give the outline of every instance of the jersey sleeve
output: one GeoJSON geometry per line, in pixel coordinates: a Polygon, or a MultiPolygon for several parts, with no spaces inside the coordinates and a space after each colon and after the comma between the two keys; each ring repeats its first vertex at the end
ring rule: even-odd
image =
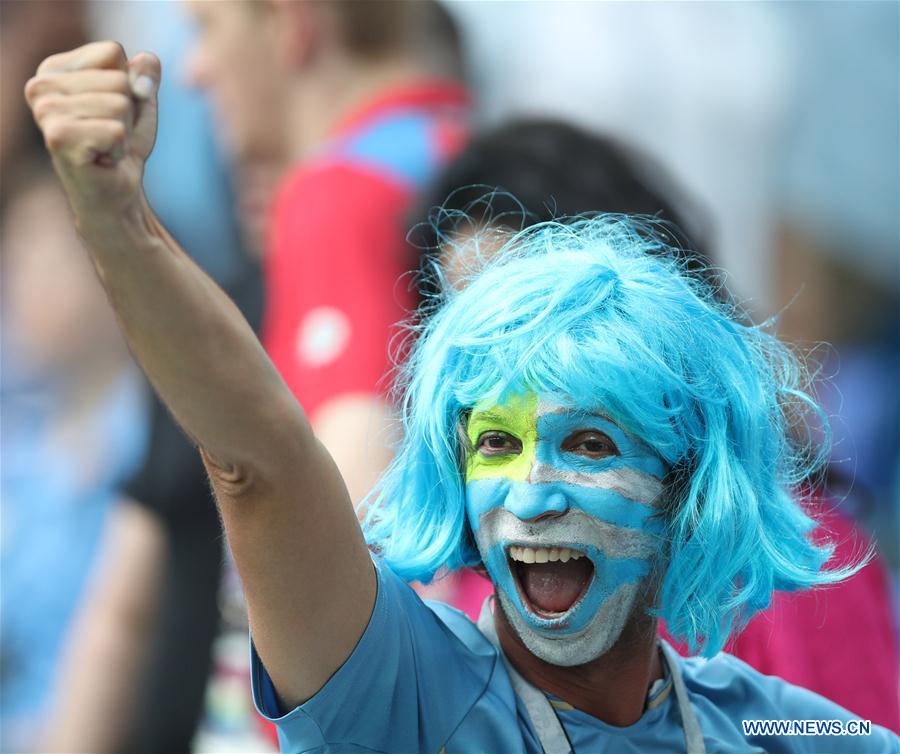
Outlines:
{"type": "Polygon", "coordinates": [[[403,582],[385,566],[376,562],[377,596],[370,622],[352,654],[314,697],[286,714],[281,714],[271,680],[251,644],[251,674],[254,701],[260,714],[277,725],[282,752],[329,751],[333,750],[391,752],[395,754],[438,752],[487,687],[497,656],[488,648],[474,650],[461,642],[450,628],[403,582]]]}
{"type": "Polygon", "coordinates": [[[861,719],[846,709],[811,691],[788,683],[777,677],[763,675],[739,659],[723,653],[707,661],[696,658],[685,661],[685,681],[694,703],[705,706],[704,718],[712,720],[724,716],[732,725],[742,730],[746,741],[769,753],[825,754],[832,752],[843,754],[900,754],[900,738],[885,728],[871,723],[869,730],[853,731],[860,734],[839,733],[840,729],[850,723],[857,726],[861,719]],[[744,723],[768,721],[795,722],[810,726],[804,733],[767,731],[763,729],[743,730],[744,723]]]}

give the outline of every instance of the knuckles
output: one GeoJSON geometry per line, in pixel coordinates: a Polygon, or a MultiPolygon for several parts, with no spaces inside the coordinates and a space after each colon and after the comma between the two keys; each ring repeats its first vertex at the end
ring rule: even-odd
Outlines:
{"type": "MultiPolygon", "coordinates": [[[[100,61],[112,68],[124,69],[127,65],[127,57],[121,44],[114,41],[107,40],[98,42],[91,44],[96,45],[97,54],[100,61]]],[[[90,43],[84,47],[91,47],[90,43]]]]}
{"type": "Polygon", "coordinates": [[[134,106],[128,71],[128,63],[123,48],[116,42],[100,42],[89,44],[72,51],[47,58],[24,87],[25,97],[42,132],[47,149],[64,163],[77,166],[101,156],[118,153],[119,147],[127,142],[134,106]]]}
{"type": "Polygon", "coordinates": [[[105,98],[109,117],[120,118],[124,118],[130,114],[132,105],[130,98],[118,93],[108,93],[105,98]]]}
{"type": "Polygon", "coordinates": [[[92,124],[88,131],[76,121],[70,118],[60,116],[48,119],[42,129],[46,146],[51,153],[61,153],[80,145],[86,145],[92,148],[108,149],[124,143],[127,137],[127,128],[122,121],[113,119],[103,120],[92,124]]]}
{"type": "Polygon", "coordinates": [[[58,152],[67,146],[69,141],[70,129],[66,122],[58,120],[50,120],[43,128],[44,141],[49,151],[54,152],[58,152]]]}
{"type": "Polygon", "coordinates": [[[124,124],[119,120],[108,120],[104,125],[107,131],[107,138],[112,143],[118,144],[125,141],[127,134],[127,130],[124,124]]]}
{"type": "Polygon", "coordinates": [[[100,68],[123,69],[127,66],[127,58],[121,45],[116,42],[107,40],[89,43],[70,51],[49,56],[39,66],[38,73],[53,71],[71,71],[89,68],[100,68]]]}
{"type": "MultiPolygon", "coordinates": [[[[96,110],[96,117],[126,118],[132,111],[132,102],[127,74],[123,72],[103,71],[103,82],[96,82],[98,87],[96,91],[81,91],[73,95],[66,94],[64,85],[59,81],[57,76],[47,75],[34,77],[25,85],[25,96],[32,110],[35,119],[39,124],[47,117],[77,106],[82,117],[91,117],[86,100],[93,99],[89,106],[96,110]]],[[[77,73],[69,76],[79,76],[77,73]]]]}
{"type": "Polygon", "coordinates": [[[24,90],[26,101],[33,107],[37,99],[51,90],[51,83],[46,76],[36,75],[30,79],[26,84],[24,90]]]}
{"type": "Polygon", "coordinates": [[[118,93],[129,96],[131,95],[131,90],[128,75],[125,71],[121,70],[110,71],[106,70],[97,72],[102,74],[102,82],[107,91],[118,93]]]}
{"type": "Polygon", "coordinates": [[[34,102],[32,107],[35,120],[40,123],[49,116],[59,110],[63,99],[60,95],[54,94],[47,94],[37,98],[34,102]]]}

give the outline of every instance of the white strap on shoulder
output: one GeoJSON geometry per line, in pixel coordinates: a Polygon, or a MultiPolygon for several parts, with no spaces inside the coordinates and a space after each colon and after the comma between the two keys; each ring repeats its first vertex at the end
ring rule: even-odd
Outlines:
{"type": "Polygon", "coordinates": [[[665,640],[659,639],[659,643],[661,647],[670,672],[682,722],[687,754],[706,754],[705,744],[701,729],[683,680],[678,656],[674,649],[665,640]]]}

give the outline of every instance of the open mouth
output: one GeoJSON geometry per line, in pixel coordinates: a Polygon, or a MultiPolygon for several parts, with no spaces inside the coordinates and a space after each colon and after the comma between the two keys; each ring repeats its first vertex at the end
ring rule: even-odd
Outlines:
{"type": "Polygon", "coordinates": [[[594,565],[584,551],[565,546],[542,548],[537,548],[519,545],[512,545],[507,548],[507,558],[521,598],[526,607],[538,617],[544,619],[558,619],[573,608],[588,590],[594,573],[594,565]]]}

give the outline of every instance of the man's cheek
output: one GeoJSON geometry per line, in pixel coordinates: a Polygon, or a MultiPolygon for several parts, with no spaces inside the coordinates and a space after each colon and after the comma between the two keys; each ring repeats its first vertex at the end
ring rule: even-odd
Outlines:
{"type": "Polygon", "coordinates": [[[478,532],[482,516],[493,509],[503,505],[508,495],[510,483],[508,479],[499,478],[495,479],[480,479],[469,481],[466,486],[466,504],[469,523],[474,533],[478,532]]]}

